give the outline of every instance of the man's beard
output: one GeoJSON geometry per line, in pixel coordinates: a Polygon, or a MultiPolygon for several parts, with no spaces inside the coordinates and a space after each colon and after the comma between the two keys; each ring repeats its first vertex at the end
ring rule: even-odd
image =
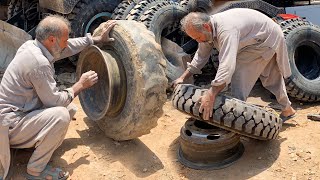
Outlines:
{"type": "Polygon", "coordinates": [[[58,43],[58,41],[56,41],[56,43],[52,48],[52,54],[55,59],[59,59],[61,56],[62,52],[64,49],[65,48],[61,48],[58,43]]]}

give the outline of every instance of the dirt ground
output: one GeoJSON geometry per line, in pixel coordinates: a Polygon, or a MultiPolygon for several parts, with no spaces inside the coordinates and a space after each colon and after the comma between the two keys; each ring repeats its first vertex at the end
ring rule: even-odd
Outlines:
{"type": "MultiPolygon", "coordinates": [[[[176,153],[179,145],[179,141],[180,129],[188,117],[173,108],[169,100],[164,107],[164,114],[158,121],[158,126],[152,130],[150,134],[146,135],[134,140],[122,142],[115,141],[104,136],[104,134],[93,121],[89,120],[82,110],[78,99],[74,99],[79,108],[79,112],[76,115],[76,120],[71,122],[67,135],[63,143],[53,156],[51,164],[62,168],[69,171],[71,175],[70,179],[79,180],[122,179],[159,179],[163,180],[172,179],[228,179],[232,180],[255,179],[289,179],[293,180],[300,179],[320,179],[319,163],[320,161],[320,135],[319,128],[320,122],[311,121],[306,118],[307,113],[315,113],[319,112],[319,103],[315,104],[304,104],[297,102],[293,102],[294,107],[298,110],[298,116],[284,124],[278,139],[270,141],[260,141],[247,138],[241,138],[245,148],[243,156],[231,166],[224,169],[207,171],[201,170],[194,170],[181,165],[177,159],[176,153]]],[[[27,163],[32,151],[30,150],[19,150],[13,152],[16,154],[13,165],[11,169],[11,179],[18,180],[23,179],[27,163]]],[[[251,96],[248,101],[257,104],[264,106],[273,105],[275,100],[270,99],[268,92],[259,86],[255,86],[251,96]]]]}

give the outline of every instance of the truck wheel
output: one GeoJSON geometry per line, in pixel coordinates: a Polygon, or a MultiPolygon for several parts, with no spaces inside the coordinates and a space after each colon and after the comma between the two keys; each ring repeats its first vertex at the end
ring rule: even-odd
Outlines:
{"type": "Polygon", "coordinates": [[[287,91],[290,96],[302,101],[315,102],[320,100],[320,60],[320,28],[314,25],[307,21],[300,18],[296,18],[280,22],[286,41],[287,46],[290,65],[292,73],[292,76],[286,80],[286,85],[287,91]]]}
{"type": "MultiPolygon", "coordinates": [[[[72,11],[68,16],[69,21],[70,19],[72,32],[71,33],[71,37],[79,37],[83,36],[87,33],[92,33],[101,23],[106,21],[110,19],[113,11],[121,1],[122,0],[106,0],[102,1],[98,0],[80,0],[72,11]]],[[[76,55],[69,58],[69,60],[75,65],[77,64],[78,56],[76,55]]]]}
{"type": "Polygon", "coordinates": [[[141,1],[139,0],[135,0],[137,1],[122,1],[117,7],[114,11],[112,15],[112,19],[121,20],[127,19],[126,18],[127,16],[130,12],[135,6],[137,4],[141,1]]]}
{"type": "MultiPolygon", "coordinates": [[[[212,118],[207,122],[219,127],[242,135],[261,140],[275,139],[278,135],[282,126],[282,120],[276,115],[266,110],[239,100],[234,98],[228,97],[220,93],[215,99],[214,110],[214,114],[212,118]]],[[[203,120],[202,115],[199,111],[199,103],[197,103],[199,99],[207,89],[200,89],[194,85],[180,84],[175,89],[173,96],[172,103],[175,108],[182,112],[192,116],[198,119],[203,120]]]]}
{"type": "MultiPolygon", "coordinates": [[[[90,119],[96,121],[99,126],[105,133],[109,137],[116,140],[126,140],[133,139],[148,133],[157,125],[157,121],[163,112],[162,108],[166,100],[166,90],[167,80],[165,76],[165,60],[159,44],[154,41],[154,36],[143,24],[133,21],[119,20],[111,32],[111,36],[115,41],[97,46],[92,46],[81,53],[77,68],[78,78],[84,71],[93,70],[97,72],[99,77],[99,82],[91,88],[80,93],[79,98],[82,106],[85,112],[90,119]]],[[[100,34],[105,23],[102,23],[95,31],[93,35],[96,36],[100,34]]]]}

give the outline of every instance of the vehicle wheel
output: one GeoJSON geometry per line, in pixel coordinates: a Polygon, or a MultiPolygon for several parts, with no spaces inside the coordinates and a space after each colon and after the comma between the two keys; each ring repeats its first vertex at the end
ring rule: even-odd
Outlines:
{"type": "Polygon", "coordinates": [[[181,6],[187,8],[189,12],[193,12],[194,11],[207,13],[211,11],[213,7],[213,1],[209,0],[182,0],[180,3],[181,6]]]}
{"type": "MultiPolygon", "coordinates": [[[[150,130],[156,126],[158,118],[162,115],[162,108],[166,100],[166,90],[167,80],[165,76],[165,60],[159,44],[154,41],[154,36],[143,24],[133,21],[127,21],[119,20],[111,32],[111,37],[115,39],[113,42],[101,45],[99,47],[93,46],[83,51],[80,56],[77,68],[77,73],[79,77],[84,71],[93,70],[97,72],[99,77],[99,82],[94,86],[80,93],[79,97],[81,105],[89,118],[96,121],[100,128],[104,131],[107,136],[116,140],[126,140],[133,139],[150,132],[150,130]]],[[[96,36],[100,34],[104,25],[103,22],[96,30],[93,35],[96,36]]]]}
{"type": "Polygon", "coordinates": [[[305,20],[299,18],[295,18],[280,22],[286,41],[287,46],[290,65],[292,73],[292,76],[286,80],[287,91],[290,96],[302,101],[313,102],[320,100],[320,36],[320,28],[316,26],[305,20]]]}
{"type": "MultiPolygon", "coordinates": [[[[261,140],[275,139],[278,135],[282,126],[282,120],[276,115],[271,112],[265,110],[256,106],[248,104],[240,100],[226,96],[220,93],[215,99],[214,110],[214,114],[212,118],[207,122],[213,124],[213,125],[242,135],[261,140]]],[[[198,119],[203,120],[202,115],[199,111],[199,103],[197,103],[199,99],[207,89],[201,89],[193,85],[180,84],[175,88],[172,101],[173,106],[182,112],[192,116],[198,119]]]]}
{"type": "MultiPolygon", "coordinates": [[[[71,37],[81,37],[85,35],[87,33],[91,33],[102,23],[110,19],[113,11],[121,1],[122,0],[106,0],[102,1],[98,0],[80,0],[72,11],[68,16],[69,21],[70,19],[72,32],[71,33],[71,37]]],[[[78,57],[77,55],[69,58],[72,63],[76,65],[77,63],[78,57]]]]}
{"type": "Polygon", "coordinates": [[[125,0],[126,1],[122,1],[117,7],[114,11],[112,15],[112,19],[121,20],[127,19],[126,18],[127,16],[130,12],[140,1],[140,0],[133,1],[129,1],[125,0]]]}

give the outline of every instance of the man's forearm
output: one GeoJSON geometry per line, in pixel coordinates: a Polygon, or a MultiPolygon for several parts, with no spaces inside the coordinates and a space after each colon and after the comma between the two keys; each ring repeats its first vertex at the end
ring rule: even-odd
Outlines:
{"type": "Polygon", "coordinates": [[[74,97],[76,97],[83,89],[83,88],[82,84],[77,82],[78,83],[75,83],[72,87],[74,93],[74,97]]]}
{"type": "Polygon", "coordinates": [[[211,86],[211,88],[207,91],[211,91],[210,92],[214,97],[218,96],[216,95],[221,92],[226,86],[225,82],[224,84],[217,86],[211,86]]]}
{"type": "Polygon", "coordinates": [[[188,69],[179,77],[184,80],[189,78],[189,77],[193,75],[193,73],[191,73],[188,69]]]}

